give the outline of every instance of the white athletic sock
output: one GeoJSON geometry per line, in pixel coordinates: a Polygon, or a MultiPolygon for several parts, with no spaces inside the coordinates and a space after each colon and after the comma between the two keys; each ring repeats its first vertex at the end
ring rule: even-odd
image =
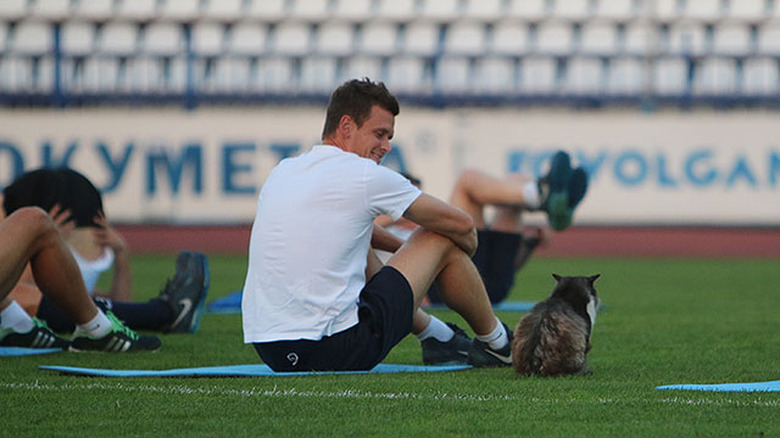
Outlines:
{"type": "Polygon", "coordinates": [[[524,204],[532,209],[537,209],[540,207],[541,203],[538,185],[536,180],[525,183],[523,187],[524,204]]]}
{"type": "Polygon", "coordinates": [[[18,333],[28,333],[35,327],[32,319],[16,301],[12,301],[8,307],[0,312],[0,328],[6,329],[10,329],[18,333]]]}
{"type": "Polygon", "coordinates": [[[508,344],[508,337],[506,332],[501,321],[496,318],[497,325],[491,333],[483,336],[478,335],[474,336],[479,340],[483,342],[488,343],[491,348],[495,350],[498,350],[504,347],[508,344]]]}
{"type": "Polygon", "coordinates": [[[423,331],[415,336],[421,341],[433,337],[441,342],[447,342],[451,340],[455,334],[453,330],[443,322],[434,316],[431,315],[429,324],[423,331]]]}
{"type": "Polygon", "coordinates": [[[98,309],[98,314],[91,320],[84,324],[77,325],[74,333],[74,337],[85,334],[89,337],[96,339],[100,338],[108,334],[114,326],[101,309],[98,309]]]}

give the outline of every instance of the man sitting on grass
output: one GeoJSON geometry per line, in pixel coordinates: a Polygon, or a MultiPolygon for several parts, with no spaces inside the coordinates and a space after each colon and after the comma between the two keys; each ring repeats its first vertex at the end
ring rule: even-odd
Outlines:
{"type": "MultiPolygon", "coordinates": [[[[420,335],[434,333],[440,328],[419,306],[433,281],[437,281],[443,301],[463,317],[477,336],[468,346],[467,362],[475,366],[511,366],[511,330],[496,317],[479,274],[470,258],[477,248],[477,235],[473,220],[467,213],[420,191],[403,176],[378,164],[389,151],[399,104],[383,85],[366,80],[349,80],[333,93],[328,107],[321,145],[298,157],[282,160],[271,173],[260,191],[250,242],[248,271],[242,297],[244,342],[253,344],[263,361],[276,371],[367,370],[381,362],[396,344],[410,332],[420,335]],[[395,220],[402,216],[421,226],[399,250],[397,238],[373,223],[375,218],[383,213],[395,220]],[[395,252],[383,267],[372,248],[395,252]]],[[[549,183],[551,199],[568,199],[567,189],[557,176],[549,183]]],[[[560,210],[548,214],[571,215],[567,201],[549,203],[560,210]]]]}

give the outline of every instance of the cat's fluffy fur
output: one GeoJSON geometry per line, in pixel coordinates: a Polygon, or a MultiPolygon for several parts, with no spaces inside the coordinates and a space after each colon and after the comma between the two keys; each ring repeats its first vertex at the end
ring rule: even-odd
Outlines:
{"type": "Polygon", "coordinates": [[[564,277],[552,274],[557,283],[550,297],[544,301],[537,303],[529,313],[517,324],[512,345],[513,362],[516,372],[521,375],[554,376],[589,373],[586,367],[586,356],[591,347],[590,337],[599,303],[599,299],[593,284],[600,274],[587,277],[564,277]]]}

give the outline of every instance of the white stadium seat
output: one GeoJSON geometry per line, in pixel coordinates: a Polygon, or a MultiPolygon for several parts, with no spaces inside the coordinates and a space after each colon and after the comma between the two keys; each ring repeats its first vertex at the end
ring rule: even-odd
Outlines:
{"type": "Polygon", "coordinates": [[[682,58],[661,58],[656,61],[653,70],[653,80],[652,84],[654,92],[663,95],[680,95],[688,92],[688,70],[686,61],[682,58]]]}
{"type": "Polygon", "coordinates": [[[407,27],[403,44],[403,53],[414,55],[418,55],[433,56],[439,49],[439,26],[433,23],[428,23],[423,22],[419,23],[412,23],[407,27]]]}
{"type": "Polygon", "coordinates": [[[545,0],[510,0],[509,7],[507,13],[508,18],[530,21],[538,21],[548,16],[547,1],[545,0]]]}
{"type": "Polygon", "coordinates": [[[173,56],[185,53],[185,44],[182,26],[178,23],[156,22],[151,24],[147,27],[139,49],[141,53],[154,56],[173,56]]]}
{"type": "Polygon", "coordinates": [[[417,19],[426,19],[438,22],[447,22],[456,19],[460,13],[458,0],[422,0],[421,8],[417,14],[417,19]]]}
{"type": "Polygon", "coordinates": [[[458,55],[478,55],[484,52],[485,48],[485,33],[484,24],[477,22],[460,22],[451,24],[447,29],[444,40],[444,53],[458,55]]]}
{"type": "Polygon", "coordinates": [[[33,0],[31,4],[30,15],[40,20],[54,21],[59,22],[64,21],[71,16],[71,0],[33,0]]]}
{"type": "Polygon", "coordinates": [[[635,0],[597,0],[596,9],[592,14],[596,17],[617,21],[627,21],[635,18],[642,12],[641,9],[642,2],[637,3],[635,0]]]}
{"type": "Polygon", "coordinates": [[[386,80],[383,73],[383,63],[382,59],[375,57],[365,57],[357,56],[348,59],[345,68],[343,80],[368,77],[374,80],[386,80]]]}
{"type": "Polygon", "coordinates": [[[284,0],[249,0],[250,2],[246,12],[246,19],[268,22],[277,22],[287,18],[286,1],[284,0]]]}
{"type": "Polygon", "coordinates": [[[243,17],[244,0],[208,0],[202,12],[202,16],[204,19],[228,22],[237,21],[243,17]]]}
{"type": "Polygon", "coordinates": [[[477,60],[474,70],[474,74],[473,87],[476,92],[488,94],[501,94],[513,92],[516,87],[516,60],[503,57],[484,57],[477,60]]]}
{"type": "Polygon", "coordinates": [[[700,55],[706,52],[709,48],[705,29],[704,25],[696,23],[681,23],[670,26],[669,33],[668,47],[666,49],[666,53],[674,55],[700,55]]]}
{"type": "Polygon", "coordinates": [[[308,24],[296,22],[286,22],[277,26],[272,42],[273,52],[278,55],[283,56],[299,56],[307,54],[310,48],[310,27],[308,24]]]}
{"type": "Polygon", "coordinates": [[[88,23],[71,21],[63,24],[61,30],[61,51],[67,56],[84,56],[89,54],[94,50],[95,42],[95,28],[92,24],[88,23]]]}
{"type": "Polygon", "coordinates": [[[75,3],[73,14],[76,18],[93,21],[106,21],[113,17],[114,12],[114,0],[80,0],[75,3]]]}
{"type": "Polygon", "coordinates": [[[423,58],[415,57],[400,57],[391,59],[388,68],[387,84],[389,88],[395,92],[402,93],[417,93],[426,92],[432,88],[433,83],[430,71],[426,66],[426,62],[423,58]]]}
{"type": "Polygon", "coordinates": [[[314,49],[316,53],[337,56],[346,56],[352,54],[354,43],[354,32],[352,23],[342,22],[336,22],[334,23],[325,23],[319,28],[319,32],[315,40],[315,47],[314,49]]]}
{"type": "Polygon", "coordinates": [[[328,0],[291,0],[292,4],[289,11],[289,18],[295,20],[300,20],[308,22],[320,22],[329,18],[330,13],[328,0]]]}
{"type": "Polygon", "coordinates": [[[767,4],[766,0],[731,0],[729,3],[729,7],[727,13],[728,17],[738,20],[745,21],[759,21],[763,19],[767,13],[767,4]]]}
{"type": "Polygon", "coordinates": [[[563,1],[559,0],[554,2],[554,7],[552,13],[554,17],[567,20],[580,21],[589,17],[591,13],[590,4],[591,4],[590,0],[567,0],[563,1]]]}
{"type": "Polygon", "coordinates": [[[748,95],[773,95],[780,92],[780,76],[778,59],[772,58],[750,58],[745,60],[743,71],[743,78],[741,86],[741,92],[748,95]]]}
{"type": "Polygon", "coordinates": [[[609,71],[609,78],[607,84],[607,91],[610,94],[623,95],[639,95],[645,91],[649,75],[648,69],[644,66],[644,60],[631,58],[615,58],[611,60],[609,71]]]}
{"type": "Polygon", "coordinates": [[[465,7],[462,16],[465,18],[492,23],[502,18],[505,14],[504,7],[504,2],[501,0],[466,0],[465,7]]]}
{"type": "Polygon", "coordinates": [[[264,24],[248,22],[246,23],[240,23],[236,24],[229,39],[226,43],[227,45],[226,49],[229,54],[234,54],[254,56],[266,53],[268,41],[268,32],[267,28],[264,24]]]}
{"type": "Polygon", "coordinates": [[[768,23],[761,26],[758,31],[757,52],[762,55],[780,55],[780,24],[776,23],[768,23]]]}
{"type": "Polygon", "coordinates": [[[257,75],[254,77],[255,83],[250,85],[255,89],[263,92],[274,93],[286,93],[294,90],[295,84],[295,70],[293,64],[294,60],[284,57],[267,57],[258,60],[257,75]]]}
{"type": "Polygon", "coordinates": [[[440,57],[438,61],[436,69],[436,89],[445,93],[465,93],[469,91],[471,78],[471,65],[469,59],[461,57],[440,57]]]}
{"type": "Polygon", "coordinates": [[[698,0],[690,1],[690,0],[685,3],[686,7],[684,13],[684,17],[705,22],[713,22],[718,20],[723,17],[725,11],[723,10],[722,5],[724,4],[723,0],[698,0]]]}
{"type": "Polygon", "coordinates": [[[0,21],[0,54],[4,53],[7,49],[8,37],[9,31],[9,27],[7,23],[0,21]]]}
{"type": "Polygon", "coordinates": [[[200,22],[192,26],[192,50],[194,54],[202,56],[218,56],[224,54],[224,42],[225,30],[222,25],[216,22],[200,22]]]}
{"type": "Polygon", "coordinates": [[[566,55],[572,52],[574,45],[574,38],[572,25],[565,22],[551,21],[540,24],[538,29],[536,45],[537,51],[542,54],[557,55],[566,55]]]}
{"type": "Polygon", "coordinates": [[[395,54],[398,44],[397,25],[383,21],[369,22],[364,25],[362,29],[362,33],[357,43],[357,51],[362,54],[388,56],[395,54]]]}
{"type": "Polygon", "coordinates": [[[753,48],[751,46],[751,38],[749,26],[745,24],[737,23],[718,24],[714,29],[712,52],[717,55],[737,56],[749,54],[753,48]]]}
{"type": "Polygon", "coordinates": [[[654,18],[658,19],[665,22],[670,22],[682,18],[685,12],[685,2],[681,2],[680,0],[654,0],[653,7],[652,9],[654,18]]]}
{"type": "Polygon", "coordinates": [[[621,50],[628,54],[638,56],[642,56],[653,52],[659,43],[659,38],[657,29],[651,25],[643,23],[634,23],[626,26],[625,37],[621,50]]]}
{"type": "Polygon", "coordinates": [[[529,32],[528,25],[522,22],[510,21],[498,22],[494,28],[492,41],[489,45],[488,53],[514,56],[526,54],[530,50],[529,41],[529,32]]]}
{"type": "Polygon", "coordinates": [[[694,94],[705,95],[732,95],[736,92],[737,86],[736,62],[732,59],[716,58],[709,58],[701,61],[697,66],[694,74],[693,83],[693,90],[694,94]]]}
{"type": "Polygon", "coordinates": [[[116,12],[117,19],[122,20],[128,20],[145,21],[154,19],[156,17],[157,9],[157,4],[156,0],[118,0],[119,2],[116,12]]]}
{"type": "Polygon", "coordinates": [[[595,95],[603,91],[605,87],[605,77],[602,60],[595,58],[569,58],[566,69],[565,79],[562,85],[562,91],[572,94],[579,95],[577,94],[595,95]]]}
{"type": "Polygon", "coordinates": [[[558,81],[556,63],[555,59],[547,58],[524,58],[521,63],[520,88],[524,93],[531,94],[549,94],[555,92],[558,87],[558,81]]]}
{"type": "Polygon", "coordinates": [[[28,13],[28,0],[4,0],[0,2],[0,20],[9,21],[15,21],[24,18],[28,13]]]}
{"type": "Polygon", "coordinates": [[[415,0],[379,0],[379,6],[377,12],[377,17],[397,22],[405,22],[414,19],[416,16],[415,0]]]}
{"type": "Polygon", "coordinates": [[[132,23],[110,22],[104,27],[99,39],[96,50],[100,53],[111,55],[126,56],[136,53],[138,41],[138,27],[132,23]]]}
{"type": "Polygon", "coordinates": [[[301,76],[299,89],[304,92],[313,93],[331,93],[335,87],[339,72],[337,71],[338,65],[336,58],[328,57],[306,57],[301,62],[301,76]]]}
{"type": "Polygon", "coordinates": [[[332,14],[332,18],[336,20],[340,20],[355,22],[361,22],[370,19],[372,15],[374,3],[373,0],[337,0],[333,8],[332,14]]]}
{"type": "Polygon", "coordinates": [[[11,52],[28,55],[41,55],[49,53],[53,46],[53,42],[54,34],[52,25],[48,23],[33,21],[25,21],[18,23],[12,36],[9,40],[9,49],[11,52]]]}
{"type": "Polygon", "coordinates": [[[168,20],[180,22],[192,22],[200,17],[200,0],[160,0],[157,13],[157,19],[164,20],[168,20]]]}
{"type": "Polygon", "coordinates": [[[579,50],[584,54],[603,55],[611,55],[616,53],[618,45],[618,35],[617,28],[613,23],[605,22],[595,22],[586,24],[582,28],[581,38],[579,50]]]}

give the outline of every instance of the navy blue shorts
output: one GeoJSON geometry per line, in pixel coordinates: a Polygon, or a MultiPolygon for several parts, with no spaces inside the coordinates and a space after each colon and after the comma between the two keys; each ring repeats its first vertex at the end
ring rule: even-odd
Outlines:
{"type": "Polygon", "coordinates": [[[299,340],[255,343],[254,347],[264,362],[276,372],[370,370],[382,361],[394,346],[398,344],[411,331],[414,306],[411,287],[405,277],[393,267],[385,266],[369,280],[360,295],[358,305],[359,322],[351,328],[319,340],[299,340]]]}
{"type": "MultiPolygon", "coordinates": [[[[514,283],[517,270],[515,269],[514,262],[523,241],[523,236],[519,233],[503,232],[491,230],[478,230],[478,248],[472,259],[481,276],[490,300],[494,304],[503,301],[508,295],[514,283]]],[[[434,285],[428,293],[430,301],[434,303],[441,303],[442,301],[434,285]]]]}

